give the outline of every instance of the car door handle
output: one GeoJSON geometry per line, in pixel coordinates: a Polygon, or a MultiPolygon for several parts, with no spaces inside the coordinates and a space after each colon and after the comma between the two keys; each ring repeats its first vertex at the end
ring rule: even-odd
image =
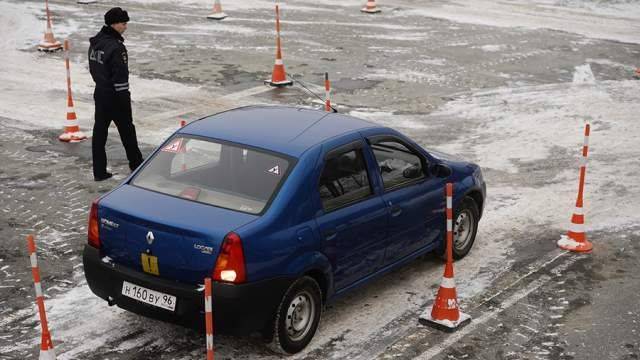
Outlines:
{"type": "Polygon", "coordinates": [[[402,213],[402,209],[401,207],[397,205],[393,205],[392,207],[391,205],[390,212],[392,217],[396,217],[400,215],[402,213]]]}
{"type": "Polygon", "coordinates": [[[323,232],[323,237],[324,235],[325,240],[330,241],[336,238],[337,234],[337,231],[333,229],[331,229],[323,232]]]}

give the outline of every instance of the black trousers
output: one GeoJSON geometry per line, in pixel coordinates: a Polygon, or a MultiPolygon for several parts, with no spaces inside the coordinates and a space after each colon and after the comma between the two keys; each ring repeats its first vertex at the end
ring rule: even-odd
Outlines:
{"type": "Polygon", "coordinates": [[[138,145],[135,127],[133,123],[131,107],[130,94],[128,91],[116,92],[110,89],[96,89],[94,93],[95,109],[95,120],[93,130],[92,143],[93,171],[94,177],[101,177],[105,175],[107,171],[107,159],[105,147],[108,135],[108,130],[112,120],[117,128],[129,162],[129,167],[133,171],[142,163],[143,159],[138,145]]]}

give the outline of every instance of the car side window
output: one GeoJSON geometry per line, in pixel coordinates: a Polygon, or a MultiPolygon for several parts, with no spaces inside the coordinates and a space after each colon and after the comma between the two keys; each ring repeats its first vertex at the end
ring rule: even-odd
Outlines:
{"type": "Polygon", "coordinates": [[[325,160],[325,163],[319,183],[319,192],[323,207],[325,211],[330,211],[361,200],[372,194],[372,190],[361,148],[348,151],[337,154],[333,154],[325,160]]]}
{"type": "Polygon", "coordinates": [[[372,149],[382,178],[385,190],[395,188],[415,181],[426,176],[423,170],[421,158],[405,145],[398,141],[386,139],[385,140],[377,141],[371,144],[372,149]]]}

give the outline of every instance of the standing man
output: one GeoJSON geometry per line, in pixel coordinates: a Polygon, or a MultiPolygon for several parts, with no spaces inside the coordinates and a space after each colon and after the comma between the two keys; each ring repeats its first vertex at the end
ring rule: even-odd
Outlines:
{"type": "Polygon", "coordinates": [[[128,13],[118,6],[109,10],[104,16],[105,24],[97,35],[90,39],[89,58],[90,72],[96,85],[94,93],[95,109],[95,119],[92,142],[93,172],[95,181],[101,181],[111,178],[112,174],[107,171],[107,160],[105,147],[108,134],[108,129],[112,120],[116,125],[123,145],[125,149],[131,171],[135,170],[143,161],[138,145],[135,127],[133,124],[129,86],[128,56],[122,35],[127,29],[128,13]]]}

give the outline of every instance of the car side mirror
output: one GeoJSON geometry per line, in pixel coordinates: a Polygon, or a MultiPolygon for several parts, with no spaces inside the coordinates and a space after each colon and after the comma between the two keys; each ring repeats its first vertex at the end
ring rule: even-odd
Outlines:
{"type": "Polygon", "coordinates": [[[440,178],[444,178],[449,177],[452,173],[452,171],[450,167],[442,163],[437,163],[432,169],[432,174],[437,177],[440,178]]]}
{"type": "Polygon", "coordinates": [[[423,174],[420,165],[413,165],[403,170],[403,177],[409,179],[415,179],[421,177],[423,174]]]}

